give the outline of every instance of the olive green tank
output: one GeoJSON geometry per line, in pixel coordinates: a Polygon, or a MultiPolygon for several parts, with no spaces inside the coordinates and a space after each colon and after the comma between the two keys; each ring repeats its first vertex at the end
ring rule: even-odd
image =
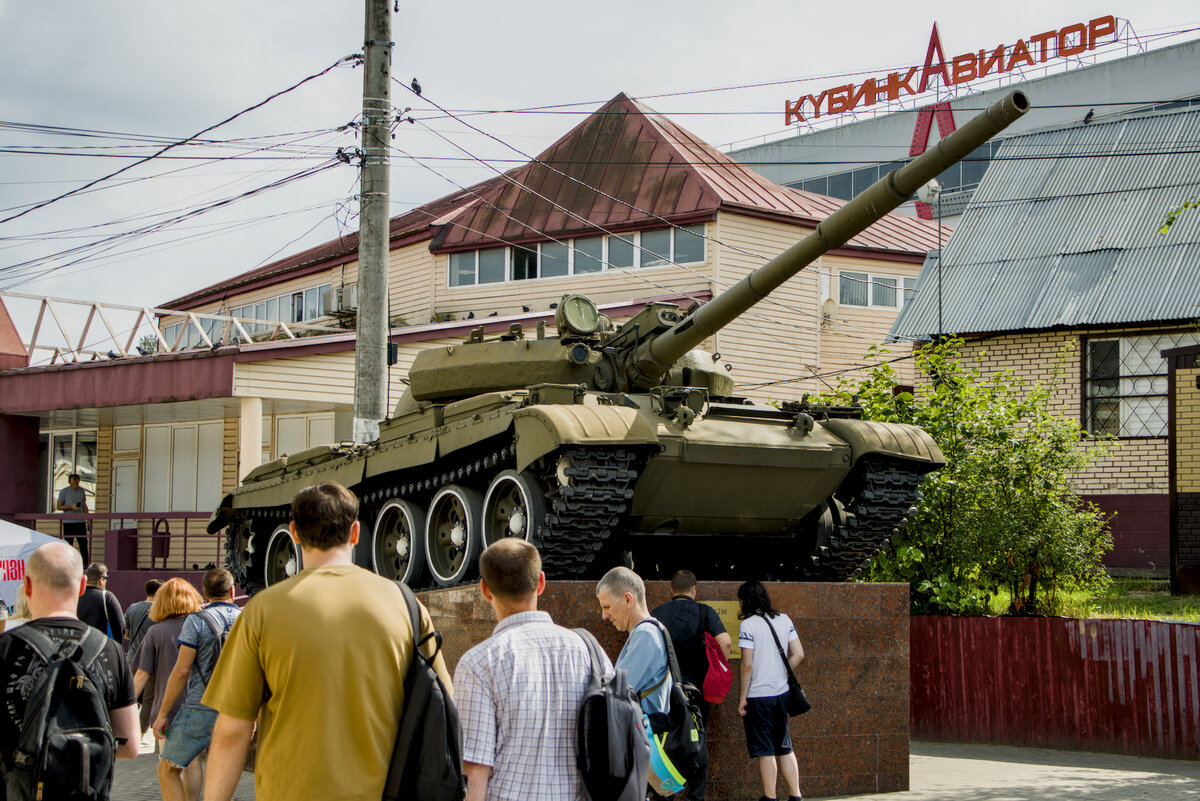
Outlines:
{"type": "Polygon", "coordinates": [[[354,490],[361,502],[361,535],[354,560],[377,573],[418,586],[450,586],[474,577],[480,550],[501,537],[519,536],[539,546],[550,578],[588,578],[624,562],[651,578],[685,566],[710,579],[751,576],[840,581],[854,576],[906,521],[924,476],[945,463],[933,438],[915,426],[864,421],[856,409],[811,406],[803,401],[764,406],[736,396],[731,379],[716,358],[695,348],[824,253],[847,242],[1027,111],[1026,96],[1015,91],[905,166],[888,174],[818,225],[813,233],[702,307],[653,303],[615,330],[586,296],[568,295],[557,306],[555,336],[515,326],[491,340],[478,328],[463,344],[418,353],[409,375],[410,386],[373,443],[317,447],[258,467],[215,510],[208,531],[226,530],[227,562],[239,585],[249,592],[284,579],[302,566],[287,532],[290,497],[309,484],[333,479],[354,490]]]}

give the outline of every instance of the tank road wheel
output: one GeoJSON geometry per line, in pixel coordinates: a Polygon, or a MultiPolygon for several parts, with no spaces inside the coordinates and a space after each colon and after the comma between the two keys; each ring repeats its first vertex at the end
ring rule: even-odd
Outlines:
{"type": "Polygon", "coordinates": [[[384,505],[377,517],[371,540],[371,567],[375,573],[390,579],[402,581],[411,586],[417,586],[424,578],[426,573],[425,538],[426,515],[423,509],[415,504],[395,498],[384,505]]]}
{"type": "Polygon", "coordinates": [[[302,558],[298,547],[291,537],[287,525],[281,525],[272,533],[266,549],[266,562],[264,576],[266,586],[270,587],[300,572],[302,565],[302,558]]]}
{"type": "Polygon", "coordinates": [[[511,469],[502,471],[492,480],[483,502],[483,548],[505,537],[518,537],[528,542],[533,541],[545,520],[545,505],[546,489],[540,480],[527,471],[519,473],[511,469]]]}
{"type": "Polygon", "coordinates": [[[472,576],[477,572],[477,561],[481,548],[481,516],[482,500],[479,491],[453,483],[441,488],[434,496],[430,504],[426,524],[425,548],[428,566],[438,586],[452,586],[472,576]]]}

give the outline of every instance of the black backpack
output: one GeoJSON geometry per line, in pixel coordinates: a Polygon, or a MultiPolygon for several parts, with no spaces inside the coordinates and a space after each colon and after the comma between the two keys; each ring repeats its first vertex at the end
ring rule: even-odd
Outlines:
{"type": "Polygon", "coordinates": [[[415,596],[405,583],[396,582],[402,592],[411,622],[414,638],[414,655],[404,682],[405,705],[390,763],[383,795],[384,801],[408,800],[425,801],[460,801],[466,797],[466,781],[462,763],[462,738],[457,708],[432,665],[442,645],[441,633],[435,631],[422,639],[420,612],[415,596]],[[432,655],[426,656],[420,648],[431,638],[435,643],[432,655]]]}
{"type": "Polygon", "coordinates": [[[107,799],[113,781],[116,747],[102,690],[86,672],[97,661],[108,639],[88,625],[79,643],[65,642],[60,646],[33,626],[23,626],[12,631],[12,636],[22,640],[34,650],[45,666],[33,679],[12,763],[5,780],[8,801],[107,799]]]}
{"type": "MultiPolygon", "coordinates": [[[[696,776],[705,757],[705,724],[696,701],[701,695],[700,691],[691,684],[683,682],[680,670],[669,632],[661,622],[653,618],[649,618],[663,635],[668,663],[668,672],[672,682],[667,713],[648,714],[651,731],[654,736],[662,739],[662,750],[685,781],[689,781],[696,776]]],[[[661,683],[642,694],[646,695],[657,690],[661,683]]]]}
{"type": "Polygon", "coordinates": [[[591,660],[591,677],[580,706],[578,715],[576,751],[585,801],[644,801],[650,768],[650,747],[643,721],[643,714],[637,694],[629,683],[625,669],[615,669],[611,678],[605,678],[603,654],[594,636],[584,629],[573,629],[587,644],[591,660]]]}

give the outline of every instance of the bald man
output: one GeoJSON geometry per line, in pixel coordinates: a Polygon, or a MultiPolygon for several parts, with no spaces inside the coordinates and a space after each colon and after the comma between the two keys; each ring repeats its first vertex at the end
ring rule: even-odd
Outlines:
{"type": "MultiPolygon", "coordinates": [[[[79,643],[86,632],[95,630],[77,618],[77,604],[85,586],[82,561],[79,552],[65,543],[57,542],[40,546],[28,557],[24,585],[32,620],[23,627],[44,634],[57,649],[65,643],[79,643]]],[[[0,706],[0,754],[6,770],[10,770],[34,676],[43,669],[44,661],[20,635],[20,629],[0,634],[0,678],[3,682],[3,702],[0,706]]],[[[140,733],[133,681],[120,644],[104,636],[103,649],[87,673],[103,694],[113,735],[117,742],[117,759],[135,758],[138,754],[140,733]]]]}

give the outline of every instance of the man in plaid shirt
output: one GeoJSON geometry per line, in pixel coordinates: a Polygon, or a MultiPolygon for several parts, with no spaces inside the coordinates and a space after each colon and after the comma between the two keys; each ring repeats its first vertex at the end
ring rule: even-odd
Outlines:
{"type": "MultiPolygon", "coordinates": [[[[468,651],[457,664],[453,683],[463,731],[463,758],[468,779],[468,801],[578,801],[582,796],[575,751],[577,711],[590,678],[591,664],[588,648],[577,634],[553,623],[548,613],[537,611],[537,599],[547,586],[536,547],[518,538],[505,538],[489,546],[480,557],[481,594],[492,605],[498,621],[491,637],[468,651]]],[[[606,657],[605,671],[612,670],[606,657]]]]}

